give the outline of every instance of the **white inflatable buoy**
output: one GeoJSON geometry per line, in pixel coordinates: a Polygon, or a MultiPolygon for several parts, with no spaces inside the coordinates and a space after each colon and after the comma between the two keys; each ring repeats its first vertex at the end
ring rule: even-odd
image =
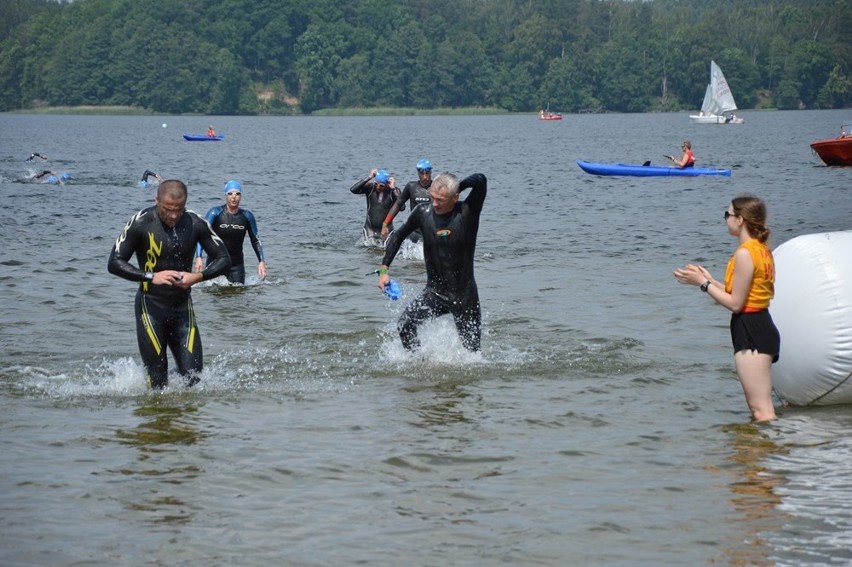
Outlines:
{"type": "Polygon", "coordinates": [[[167,128],[167,123],[163,123],[162,126],[162,128],[167,128]]]}
{"type": "Polygon", "coordinates": [[[799,236],[778,246],[773,252],[776,266],[775,295],[770,306],[770,313],[781,335],[781,351],[779,361],[772,367],[773,388],[787,401],[795,405],[826,405],[852,403],[852,230],[799,236]]]}

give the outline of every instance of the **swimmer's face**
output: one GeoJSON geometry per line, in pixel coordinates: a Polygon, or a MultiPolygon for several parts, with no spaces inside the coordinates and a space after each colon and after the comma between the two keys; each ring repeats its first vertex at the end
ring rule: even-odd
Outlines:
{"type": "Polygon", "coordinates": [[[444,187],[430,189],[429,193],[433,210],[438,214],[445,214],[451,212],[455,206],[459,198],[459,193],[451,194],[445,185],[444,187]]]}
{"type": "Polygon", "coordinates": [[[167,193],[161,198],[157,198],[156,203],[158,214],[164,224],[172,229],[180,220],[185,211],[186,198],[177,198],[167,193]]]}
{"type": "Polygon", "coordinates": [[[226,202],[229,207],[234,208],[238,208],[241,200],[241,191],[231,191],[226,194],[226,202]]]}

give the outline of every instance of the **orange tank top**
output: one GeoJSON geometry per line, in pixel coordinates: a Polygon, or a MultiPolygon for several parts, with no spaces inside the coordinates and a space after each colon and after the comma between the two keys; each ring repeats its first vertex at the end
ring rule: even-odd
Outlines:
{"type": "MultiPolygon", "coordinates": [[[[751,239],[742,244],[737,248],[745,248],[750,254],[754,267],[752,282],[744,308],[744,312],[767,309],[774,294],[775,268],[774,259],[770,250],[766,245],[755,239],[751,239]]],[[[725,291],[730,294],[732,290],[735,262],[733,255],[727,265],[725,276],[725,291]]]]}

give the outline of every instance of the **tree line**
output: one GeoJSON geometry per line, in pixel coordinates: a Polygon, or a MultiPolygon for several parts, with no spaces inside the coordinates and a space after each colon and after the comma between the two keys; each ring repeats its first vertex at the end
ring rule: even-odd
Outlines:
{"type": "Polygon", "coordinates": [[[721,66],[740,108],[842,108],[852,106],[852,4],[846,0],[257,0],[77,0],[69,3],[41,0],[5,0],[0,6],[0,111],[48,106],[127,105],[164,113],[263,114],[309,113],[328,108],[410,107],[424,109],[455,107],[491,107],[513,112],[534,111],[544,108],[570,113],[670,111],[699,108],[708,79],[711,58],[721,66]]]}

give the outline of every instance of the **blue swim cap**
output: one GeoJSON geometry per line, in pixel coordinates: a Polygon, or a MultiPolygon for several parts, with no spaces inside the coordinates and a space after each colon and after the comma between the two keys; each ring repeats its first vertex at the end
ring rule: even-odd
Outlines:
{"type": "Polygon", "coordinates": [[[375,181],[383,184],[388,182],[390,176],[388,171],[384,169],[380,169],[377,173],[375,177],[375,181]]]}
{"type": "Polygon", "coordinates": [[[415,166],[418,171],[432,171],[432,166],[431,162],[427,159],[420,159],[415,166]]]}
{"type": "Polygon", "coordinates": [[[224,190],[226,194],[232,191],[236,191],[241,193],[242,190],[241,185],[237,180],[231,180],[226,183],[224,190]]]}

